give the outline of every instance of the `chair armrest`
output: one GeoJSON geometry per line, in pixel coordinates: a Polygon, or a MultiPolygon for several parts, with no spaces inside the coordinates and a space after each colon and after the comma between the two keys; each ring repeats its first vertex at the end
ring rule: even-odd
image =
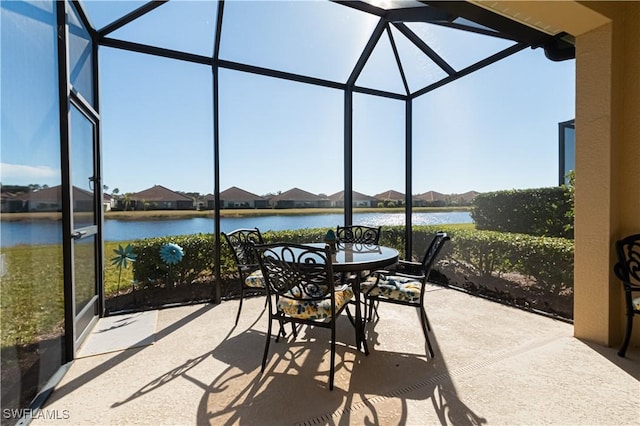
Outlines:
{"type": "Polygon", "coordinates": [[[395,270],[399,273],[405,273],[413,275],[418,275],[422,274],[421,267],[422,269],[422,264],[419,262],[415,262],[403,260],[399,260],[397,264],[395,270]]]}
{"type": "Polygon", "coordinates": [[[425,277],[425,275],[423,274],[416,274],[400,273],[396,273],[395,276],[397,276],[414,279],[418,281],[422,281],[425,277]]]}
{"type": "Polygon", "coordinates": [[[259,264],[242,264],[238,265],[239,269],[243,271],[252,271],[260,269],[260,268],[259,264]]]}
{"type": "Polygon", "coordinates": [[[614,272],[618,279],[622,282],[624,286],[627,291],[635,292],[640,291],[640,285],[632,284],[625,275],[624,270],[622,265],[619,262],[614,265],[614,272]]]}
{"type": "Polygon", "coordinates": [[[356,274],[352,273],[349,274],[345,273],[339,273],[335,275],[339,276],[338,277],[339,282],[340,281],[344,280],[344,282],[351,283],[353,283],[356,279],[357,278],[356,274]]]}
{"type": "Polygon", "coordinates": [[[417,266],[421,266],[421,262],[403,260],[399,260],[398,263],[398,265],[417,266]]]}
{"type": "Polygon", "coordinates": [[[394,272],[399,270],[414,269],[414,268],[418,269],[423,265],[419,262],[417,262],[402,260],[398,260],[395,264],[387,266],[383,270],[379,270],[381,271],[394,272]]]}
{"type": "Polygon", "coordinates": [[[370,275],[373,276],[383,276],[392,275],[396,272],[395,271],[386,269],[378,269],[380,270],[375,270],[370,272],[370,275]]]}
{"type": "Polygon", "coordinates": [[[376,270],[371,273],[371,275],[375,275],[379,280],[380,278],[385,279],[389,276],[397,276],[419,280],[423,280],[426,276],[423,274],[411,274],[402,272],[385,270],[376,270]]]}
{"type": "Polygon", "coordinates": [[[614,265],[614,272],[618,279],[624,282],[625,280],[626,282],[626,278],[624,275],[623,271],[623,267],[619,262],[614,265]]]}

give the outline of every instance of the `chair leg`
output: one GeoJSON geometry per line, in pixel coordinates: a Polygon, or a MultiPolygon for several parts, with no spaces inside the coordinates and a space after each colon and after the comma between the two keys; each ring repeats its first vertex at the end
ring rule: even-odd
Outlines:
{"type": "Polygon", "coordinates": [[[361,312],[362,312],[362,318],[361,318],[364,324],[367,320],[367,300],[366,295],[361,295],[362,299],[362,306],[363,308],[361,312]]]}
{"type": "Polygon", "coordinates": [[[371,321],[373,318],[373,314],[375,309],[376,316],[379,318],[379,315],[377,309],[378,309],[376,305],[380,303],[378,301],[374,299],[370,299],[369,302],[370,302],[368,318],[368,321],[371,321]]]}
{"type": "Polygon", "coordinates": [[[242,307],[244,298],[244,286],[242,286],[241,289],[240,301],[238,310],[237,315],[235,321],[235,325],[239,324],[238,323],[242,307]]]}
{"type": "Polygon", "coordinates": [[[368,314],[368,301],[369,301],[368,297],[365,296],[367,295],[363,295],[363,308],[362,313],[363,311],[363,316],[362,320],[364,324],[365,323],[369,321],[368,314]]]}
{"type": "Polygon", "coordinates": [[[621,357],[625,357],[626,352],[630,339],[632,333],[633,321],[633,313],[631,312],[632,313],[627,313],[627,320],[625,336],[622,344],[619,351],[618,350],[618,355],[621,357]]]}
{"type": "Polygon", "coordinates": [[[269,318],[267,334],[266,335],[266,341],[263,358],[262,362],[261,373],[263,372],[266,366],[267,359],[269,347],[270,343],[272,326],[272,322],[271,318],[269,318]]]}
{"type": "Polygon", "coordinates": [[[276,343],[279,342],[279,339],[281,335],[284,338],[286,338],[286,333],[284,329],[284,324],[281,320],[279,323],[279,329],[278,333],[276,337],[276,343]]]}
{"type": "Polygon", "coordinates": [[[423,307],[420,307],[420,315],[421,323],[425,337],[429,352],[430,357],[434,359],[434,352],[428,335],[430,328],[428,324],[428,320],[427,317],[426,312],[423,307]]]}
{"type": "Polygon", "coordinates": [[[347,314],[347,316],[352,325],[354,326],[356,325],[355,320],[348,307],[348,305],[345,309],[347,314]]]}
{"type": "Polygon", "coordinates": [[[284,323],[281,318],[278,319],[279,325],[279,330],[277,334],[276,335],[276,340],[275,338],[276,343],[278,343],[281,335],[284,338],[286,338],[286,333],[284,329],[284,323]]]}
{"type": "Polygon", "coordinates": [[[335,317],[332,321],[331,334],[331,345],[330,352],[331,350],[330,359],[330,368],[329,389],[333,390],[334,381],[335,367],[335,346],[336,348],[335,339],[335,317]]]}

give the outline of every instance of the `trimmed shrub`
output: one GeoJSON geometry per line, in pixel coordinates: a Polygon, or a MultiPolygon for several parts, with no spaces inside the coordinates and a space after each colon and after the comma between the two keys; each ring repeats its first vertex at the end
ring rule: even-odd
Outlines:
{"type": "MultiPolygon", "coordinates": [[[[214,270],[215,254],[215,236],[211,234],[195,234],[191,235],[175,236],[152,238],[132,241],[133,252],[137,254],[137,258],[132,267],[133,279],[142,285],[159,285],[171,280],[175,283],[189,283],[205,276],[211,276],[214,270]],[[182,259],[178,264],[168,265],[163,262],[160,256],[160,248],[167,243],[176,244],[183,248],[184,254],[182,259]]],[[[321,229],[302,229],[304,230],[269,232],[262,234],[266,242],[286,241],[299,243],[308,242],[322,242],[327,230],[321,229]]],[[[221,275],[227,278],[236,273],[236,269],[230,247],[223,240],[221,247],[221,275]]]]}
{"type": "Polygon", "coordinates": [[[573,206],[571,191],[567,186],[522,190],[509,190],[478,194],[474,199],[471,214],[478,230],[486,230],[544,236],[568,238],[573,238],[572,214],[573,206]]]}
{"type": "MultiPolygon", "coordinates": [[[[523,276],[534,288],[525,288],[526,293],[535,289],[537,296],[543,293],[553,296],[573,294],[573,241],[569,239],[479,230],[453,225],[414,226],[412,259],[420,261],[435,232],[442,231],[448,232],[452,239],[444,248],[431,280],[441,284],[465,288],[469,286],[488,288],[495,284],[497,279],[504,283],[514,279],[521,281],[523,276]],[[464,273],[455,272],[462,268],[464,273]]],[[[199,281],[213,282],[215,237],[210,233],[184,236],[147,239],[131,242],[138,257],[133,265],[133,276],[140,284],[151,286],[171,285],[199,281]],[[160,258],[160,248],[167,243],[175,243],[184,249],[182,261],[169,267],[160,258]]],[[[264,232],[263,237],[267,243],[281,241],[296,243],[322,242],[328,228],[264,232]]],[[[221,269],[223,281],[229,294],[222,294],[223,298],[233,296],[237,275],[230,248],[223,242],[221,246],[221,269]]],[[[380,244],[398,249],[401,258],[405,258],[404,251],[404,226],[383,227],[380,244]]],[[[514,288],[521,284],[513,282],[514,288]]],[[[571,314],[562,313],[567,318],[571,314]]],[[[564,312],[571,311],[569,306],[564,312]]]]}
{"type": "Polygon", "coordinates": [[[493,231],[486,231],[452,229],[448,231],[452,238],[450,258],[472,267],[478,274],[480,278],[484,276],[498,276],[508,273],[517,273],[535,280],[538,287],[551,294],[558,294],[564,290],[573,288],[574,254],[573,240],[562,238],[540,237],[523,234],[502,233],[493,231]]]}
{"type": "MultiPolygon", "coordinates": [[[[480,277],[514,272],[531,277],[550,292],[556,292],[573,286],[573,241],[565,238],[539,237],[529,235],[464,229],[453,226],[431,226],[414,226],[413,242],[414,247],[413,259],[419,260],[436,232],[441,230],[449,233],[452,239],[443,250],[440,259],[453,259],[470,267],[480,277]]],[[[138,257],[133,266],[133,278],[141,283],[165,283],[169,275],[169,265],[164,264],[159,255],[160,249],[165,243],[176,243],[184,249],[184,256],[181,262],[171,266],[171,273],[177,282],[191,282],[204,275],[212,275],[214,268],[214,250],[215,240],[212,234],[193,235],[135,240],[132,245],[138,257]]],[[[289,231],[272,231],[262,234],[266,242],[285,241],[295,243],[322,242],[327,229],[318,228],[289,231]]],[[[383,227],[381,244],[395,248],[404,256],[404,226],[383,227]]],[[[224,242],[221,246],[221,271],[224,278],[236,273],[230,249],[224,242]]]]}
{"type": "Polygon", "coordinates": [[[133,252],[137,254],[137,258],[133,265],[133,279],[142,285],[154,285],[172,280],[171,284],[183,282],[188,283],[194,281],[199,277],[213,272],[215,257],[215,237],[211,234],[194,234],[192,235],[162,237],[137,240],[132,242],[133,252]],[[182,247],[184,254],[182,259],[179,263],[172,265],[166,265],[160,257],[160,250],[163,245],[169,243],[173,243],[182,247]]]}

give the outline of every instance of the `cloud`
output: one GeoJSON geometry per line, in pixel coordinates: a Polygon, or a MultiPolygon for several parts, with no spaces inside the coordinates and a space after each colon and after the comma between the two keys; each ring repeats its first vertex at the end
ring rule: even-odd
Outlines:
{"type": "Polygon", "coordinates": [[[59,178],[60,175],[59,170],[46,166],[34,166],[18,164],[0,163],[0,176],[2,181],[5,182],[19,180],[28,180],[34,182],[41,179],[59,178]]]}

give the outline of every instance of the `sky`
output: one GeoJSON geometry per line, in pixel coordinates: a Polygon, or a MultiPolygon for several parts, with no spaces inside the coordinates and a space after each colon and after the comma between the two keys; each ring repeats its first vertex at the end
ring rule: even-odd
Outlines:
{"type": "MultiPolygon", "coordinates": [[[[558,183],[558,123],[575,118],[575,61],[551,62],[541,49],[527,49],[413,100],[413,194],[434,190],[443,193],[480,192],[553,186],[558,183]]],[[[212,67],[103,47],[99,48],[101,136],[104,185],[123,194],[162,185],[175,191],[213,193],[213,130],[212,67]]],[[[342,91],[229,70],[220,69],[220,168],[221,190],[236,186],[259,195],[283,192],[295,187],[317,194],[332,194],[344,188],[344,95],[342,91]]],[[[334,3],[315,1],[226,1],[220,58],[334,81],[345,82],[377,22],[377,18],[334,3]]],[[[372,196],[388,190],[404,191],[405,102],[356,93],[353,100],[353,190],[372,196]]],[[[108,36],[211,57],[216,9],[214,1],[171,1],[108,36]]],[[[457,70],[509,46],[512,42],[426,24],[407,25],[457,70]]],[[[388,37],[385,33],[355,84],[398,93],[404,90],[388,37]]],[[[2,146],[2,184],[56,183],[55,167],[42,158],[15,158],[2,146]]],[[[394,28],[391,33],[398,48],[411,92],[443,77],[443,73],[394,28]]],[[[92,23],[99,29],[144,2],[85,2],[92,23]]]]}

